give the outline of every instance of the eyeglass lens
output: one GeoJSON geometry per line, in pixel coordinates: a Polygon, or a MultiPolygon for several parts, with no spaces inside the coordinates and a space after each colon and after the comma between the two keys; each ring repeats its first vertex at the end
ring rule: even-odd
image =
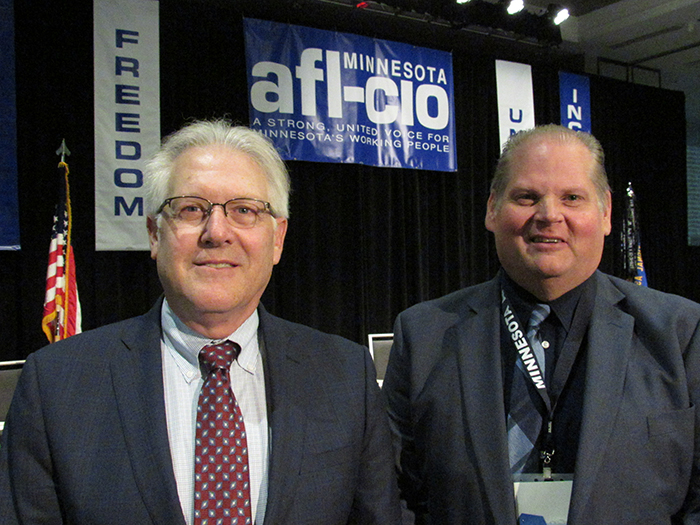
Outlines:
{"type": "Polygon", "coordinates": [[[197,225],[201,224],[211,213],[214,206],[222,206],[229,221],[238,226],[243,227],[251,227],[256,224],[260,213],[265,213],[266,211],[263,204],[252,199],[246,199],[240,198],[230,200],[223,204],[217,203],[211,203],[206,199],[199,197],[178,197],[170,200],[169,205],[172,211],[173,218],[186,224],[197,225]]]}

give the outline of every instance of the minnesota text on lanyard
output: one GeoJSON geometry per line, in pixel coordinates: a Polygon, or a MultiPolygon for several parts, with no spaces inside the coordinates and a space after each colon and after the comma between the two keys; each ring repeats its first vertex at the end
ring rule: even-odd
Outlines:
{"type": "Polygon", "coordinates": [[[533,383],[537,389],[545,389],[546,387],[540,368],[528,342],[523,332],[520,328],[520,325],[509,305],[503,290],[501,290],[502,301],[504,304],[504,308],[502,308],[505,324],[509,332],[520,357],[533,383]]]}

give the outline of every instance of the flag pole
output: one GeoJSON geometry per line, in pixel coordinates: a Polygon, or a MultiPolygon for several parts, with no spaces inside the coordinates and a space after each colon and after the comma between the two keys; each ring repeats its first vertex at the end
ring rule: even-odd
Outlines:
{"type": "Polygon", "coordinates": [[[70,150],[67,148],[66,144],[65,139],[62,139],[62,143],[56,151],[56,155],[60,155],[61,157],[60,163],[65,163],[65,156],[71,154],[70,150]]]}
{"type": "Polygon", "coordinates": [[[625,216],[623,220],[622,242],[623,256],[623,271],[627,280],[643,286],[647,286],[646,272],[642,261],[640,235],[638,212],[636,205],[636,196],[631,183],[629,181],[625,193],[625,216]]]}

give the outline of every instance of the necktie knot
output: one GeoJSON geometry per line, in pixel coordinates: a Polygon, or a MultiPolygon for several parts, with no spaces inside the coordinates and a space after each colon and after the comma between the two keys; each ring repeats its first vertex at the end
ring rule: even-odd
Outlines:
{"type": "Polygon", "coordinates": [[[528,323],[528,333],[534,334],[538,330],[540,325],[549,314],[551,310],[550,306],[546,304],[537,304],[533,310],[530,319],[528,323]]]}
{"type": "Polygon", "coordinates": [[[207,373],[217,369],[223,369],[228,370],[233,362],[238,356],[240,352],[240,346],[230,341],[225,341],[218,344],[207,345],[203,347],[199,354],[199,362],[207,373]]]}

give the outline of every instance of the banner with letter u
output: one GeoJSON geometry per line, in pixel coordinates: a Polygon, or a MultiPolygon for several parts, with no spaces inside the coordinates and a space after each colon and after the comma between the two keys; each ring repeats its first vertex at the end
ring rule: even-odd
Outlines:
{"type": "Polygon", "coordinates": [[[96,250],[149,250],[149,244],[146,229],[146,205],[143,187],[143,168],[146,161],[160,146],[159,45],[159,5],[157,0],[94,0],[95,146],[95,212],[96,250]]]}
{"type": "Polygon", "coordinates": [[[510,136],[520,131],[535,127],[533,89],[531,69],[530,65],[500,60],[496,60],[496,74],[500,145],[503,146],[510,136]]]}
{"type": "Polygon", "coordinates": [[[314,29],[253,19],[245,19],[245,35],[251,126],[271,139],[286,160],[365,164],[382,167],[410,168],[441,171],[456,171],[455,130],[452,58],[450,53],[349,34],[314,29]]]}

